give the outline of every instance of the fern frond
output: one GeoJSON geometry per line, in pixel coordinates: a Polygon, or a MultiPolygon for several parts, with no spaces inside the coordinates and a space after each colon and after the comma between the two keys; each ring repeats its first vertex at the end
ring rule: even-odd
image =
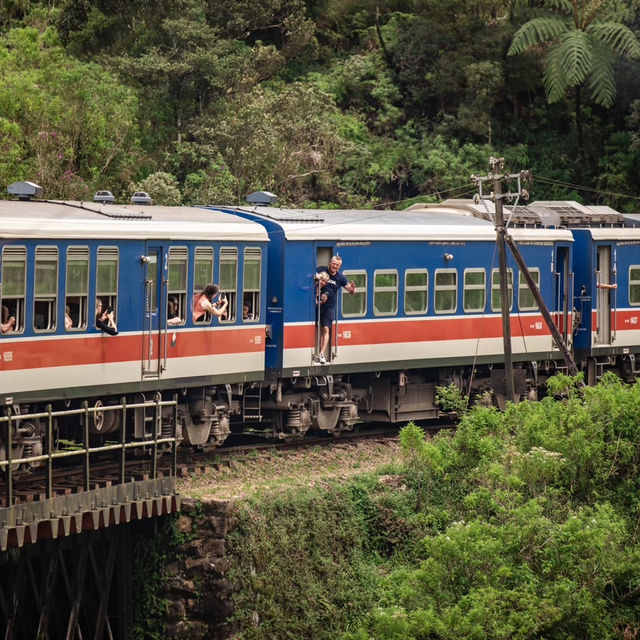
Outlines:
{"type": "Polygon", "coordinates": [[[546,42],[554,40],[569,30],[570,24],[566,18],[558,17],[534,18],[523,25],[514,35],[513,40],[507,55],[515,55],[520,54],[534,46],[546,42]]]}
{"type": "Polygon", "coordinates": [[[616,95],[616,89],[613,62],[613,56],[610,52],[604,45],[600,44],[595,53],[591,72],[589,76],[588,82],[592,95],[593,99],[596,103],[606,107],[612,106],[616,95]]]}
{"type": "Polygon", "coordinates": [[[590,25],[587,31],[600,41],[607,44],[614,52],[634,58],[640,57],[640,43],[633,31],[625,25],[614,22],[603,22],[590,25]]]}
{"type": "Polygon", "coordinates": [[[561,60],[561,55],[559,52],[559,47],[555,47],[548,53],[543,79],[548,102],[553,103],[559,101],[564,95],[568,86],[566,78],[562,69],[561,60]]]}
{"type": "Polygon", "coordinates": [[[593,37],[579,30],[574,30],[564,35],[558,47],[558,60],[564,75],[569,86],[575,86],[580,84],[585,81],[591,70],[593,55],[593,47],[596,41],[593,37]]]}
{"type": "Polygon", "coordinates": [[[548,0],[545,2],[545,6],[551,9],[567,15],[572,15],[573,11],[573,6],[570,0],[548,0]]]}

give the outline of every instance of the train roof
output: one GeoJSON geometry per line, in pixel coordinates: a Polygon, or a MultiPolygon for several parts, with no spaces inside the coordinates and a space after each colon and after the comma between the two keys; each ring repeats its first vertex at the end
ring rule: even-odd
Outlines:
{"type": "Polygon", "coordinates": [[[267,233],[260,224],[221,212],[192,207],[149,206],[101,204],[92,202],[32,201],[8,201],[0,201],[0,238],[121,239],[206,240],[268,241],[267,233]]]}
{"type": "MultiPolygon", "coordinates": [[[[258,220],[268,220],[279,225],[288,240],[377,241],[406,241],[410,240],[425,241],[495,241],[496,234],[493,222],[480,218],[462,208],[445,204],[441,205],[424,205],[402,211],[384,210],[336,210],[290,209],[258,206],[252,207],[230,207],[223,210],[240,212],[258,220]]],[[[510,230],[516,241],[551,241],[555,240],[572,241],[572,236],[568,231],[560,229],[516,228],[510,230]]]]}

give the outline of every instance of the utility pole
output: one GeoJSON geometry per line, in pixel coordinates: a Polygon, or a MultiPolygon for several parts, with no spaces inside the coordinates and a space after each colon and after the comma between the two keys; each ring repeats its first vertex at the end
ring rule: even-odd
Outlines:
{"type": "Polygon", "coordinates": [[[493,193],[487,197],[495,202],[495,224],[499,254],[500,285],[504,351],[505,355],[505,376],[507,399],[513,402],[515,397],[513,379],[513,374],[510,321],[509,322],[508,277],[506,261],[506,245],[507,243],[538,306],[555,343],[562,354],[569,373],[573,376],[578,375],[578,369],[570,351],[555,323],[543,298],[515,242],[506,229],[503,213],[503,200],[523,197],[527,200],[529,194],[521,186],[521,181],[530,177],[529,171],[522,171],[516,174],[502,174],[505,159],[490,157],[491,174],[485,177],[471,176],[472,180],[479,185],[478,200],[488,199],[482,192],[482,183],[489,180],[493,186],[493,193]],[[516,192],[502,193],[502,178],[517,179],[518,188],[516,192]]]}
{"type": "Polygon", "coordinates": [[[508,193],[502,194],[502,183],[503,177],[516,177],[520,179],[521,174],[503,176],[504,159],[491,157],[489,161],[491,173],[485,177],[472,176],[472,178],[480,187],[480,198],[482,198],[482,182],[487,181],[491,182],[493,191],[490,197],[495,204],[495,225],[497,237],[496,241],[498,248],[500,284],[501,314],[502,318],[506,396],[508,401],[515,402],[510,319],[510,309],[506,247],[505,235],[506,231],[503,214],[503,198],[512,199],[515,195],[520,196],[520,188],[517,194],[508,193]]]}

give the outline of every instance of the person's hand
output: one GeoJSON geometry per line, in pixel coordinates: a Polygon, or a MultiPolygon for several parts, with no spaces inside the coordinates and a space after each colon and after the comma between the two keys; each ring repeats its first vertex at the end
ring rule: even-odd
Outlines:
{"type": "Polygon", "coordinates": [[[13,316],[12,315],[9,319],[9,325],[12,327],[14,327],[16,323],[16,318],[13,316]]]}
{"type": "Polygon", "coordinates": [[[320,299],[321,303],[325,303],[326,302],[328,298],[327,294],[322,294],[320,299]]]}

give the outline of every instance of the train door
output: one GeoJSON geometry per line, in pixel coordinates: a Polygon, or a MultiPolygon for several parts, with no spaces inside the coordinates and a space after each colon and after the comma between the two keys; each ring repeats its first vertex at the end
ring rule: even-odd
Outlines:
{"type": "MultiPolygon", "coordinates": [[[[334,253],[333,246],[316,246],[316,268],[321,267],[328,267],[334,253]]],[[[316,334],[315,341],[314,356],[320,356],[320,336],[321,330],[319,320],[320,305],[316,305],[315,311],[316,315],[316,334]]],[[[333,352],[333,348],[336,343],[334,337],[337,333],[338,318],[336,317],[331,330],[328,347],[328,354],[324,354],[330,358],[333,352]]],[[[340,296],[337,294],[336,308],[337,313],[340,296]]]]}
{"type": "Polygon", "coordinates": [[[596,344],[610,344],[611,340],[611,298],[612,280],[611,257],[611,246],[599,246],[596,248],[597,254],[596,261],[597,313],[596,344]]]}
{"type": "Polygon", "coordinates": [[[167,297],[167,255],[161,246],[149,246],[143,263],[144,273],[143,337],[142,370],[143,377],[158,377],[165,366],[166,352],[166,334],[167,330],[166,311],[163,307],[167,297]]]}
{"type": "Polygon", "coordinates": [[[557,250],[557,273],[558,277],[556,298],[560,324],[559,328],[561,332],[564,343],[569,346],[569,341],[572,335],[570,324],[570,318],[572,294],[573,285],[569,262],[569,248],[560,246],[557,250]]]}

